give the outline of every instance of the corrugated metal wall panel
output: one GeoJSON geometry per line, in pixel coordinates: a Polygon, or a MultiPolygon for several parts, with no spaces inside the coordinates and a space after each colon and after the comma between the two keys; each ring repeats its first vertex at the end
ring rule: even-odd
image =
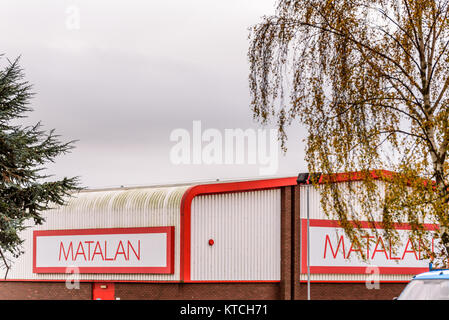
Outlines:
{"type": "MultiPolygon", "coordinates": [[[[47,280],[53,280],[66,279],[68,275],[64,274],[33,274],[32,269],[33,258],[32,237],[33,230],[52,230],[132,227],[157,226],[175,226],[175,274],[79,274],[79,280],[106,280],[159,281],[170,281],[179,280],[180,252],[180,206],[182,197],[189,186],[181,187],[153,188],[139,188],[123,190],[95,191],[81,192],[70,198],[67,205],[62,207],[53,209],[45,212],[46,221],[43,225],[27,229],[23,233],[24,242],[23,249],[25,253],[16,260],[8,274],[8,279],[47,280]]],[[[4,270],[0,270],[0,277],[4,278],[4,270]]]]}
{"type": "MultiPolygon", "coordinates": [[[[324,186],[319,186],[316,188],[312,186],[302,185],[300,187],[300,202],[301,218],[307,218],[307,204],[306,200],[307,188],[309,188],[309,209],[310,219],[330,219],[325,214],[321,206],[321,200],[320,193],[323,187],[324,186]]],[[[347,189],[350,183],[354,189],[362,186],[362,182],[356,181],[354,182],[350,182],[338,183],[337,187],[343,190],[347,189]]],[[[375,181],[379,195],[384,195],[386,183],[381,181],[375,181]]],[[[351,199],[353,211],[357,212],[360,207],[360,202],[359,204],[355,198],[351,199]]],[[[378,210],[371,212],[377,221],[381,221],[381,209],[379,206],[378,210]]],[[[424,222],[427,223],[436,223],[427,216],[424,222]]]]}
{"type": "MultiPolygon", "coordinates": [[[[321,206],[321,198],[320,193],[324,186],[319,186],[316,188],[312,186],[302,185],[300,188],[300,196],[301,214],[301,218],[307,218],[307,188],[309,188],[309,209],[310,219],[330,219],[325,214],[321,206]]],[[[338,183],[337,187],[343,190],[347,190],[348,184],[352,184],[353,189],[361,186],[361,182],[355,181],[357,182],[350,182],[338,183]]],[[[384,194],[385,190],[384,183],[379,181],[374,181],[377,186],[380,194],[384,194]]],[[[360,205],[360,203],[357,203],[355,199],[352,199],[351,202],[354,212],[357,212],[360,205]]],[[[376,215],[380,218],[380,213],[375,211],[373,214],[375,217],[376,215]]]]}
{"type": "Polygon", "coordinates": [[[276,281],[280,280],[280,189],[258,191],[230,193],[211,195],[202,195],[194,198],[192,203],[191,228],[191,280],[202,281],[272,280],[276,281]],[[211,247],[208,242],[211,238],[216,243],[211,247]]]}

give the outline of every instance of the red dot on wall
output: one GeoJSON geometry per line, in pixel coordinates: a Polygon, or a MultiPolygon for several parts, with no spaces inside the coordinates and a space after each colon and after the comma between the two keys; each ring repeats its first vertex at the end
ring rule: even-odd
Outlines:
{"type": "Polygon", "coordinates": [[[214,240],[213,239],[209,239],[209,241],[208,242],[210,246],[213,246],[214,244],[214,240]]]}

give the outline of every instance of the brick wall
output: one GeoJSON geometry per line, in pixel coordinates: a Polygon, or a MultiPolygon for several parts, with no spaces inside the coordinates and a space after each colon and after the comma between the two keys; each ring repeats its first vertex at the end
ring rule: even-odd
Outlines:
{"type": "MultiPolygon", "coordinates": [[[[310,288],[311,300],[390,300],[399,295],[407,284],[405,283],[381,283],[379,289],[367,289],[364,283],[311,283],[310,288]]],[[[307,299],[307,284],[302,283],[299,287],[299,299],[307,299]]]]}
{"type": "Polygon", "coordinates": [[[6,282],[1,281],[0,284],[0,300],[34,300],[38,299],[49,300],[90,300],[92,297],[92,287],[91,283],[80,283],[80,289],[74,289],[70,290],[66,288],[65,282],[20,282],[18,281],[6,282]]]}
{"type": "MultiPolygon", "coordinates": [[[[208,284],[159,284],[115,283],[115,296],[123,300],[130,299],[180,299],[207,300],[211,299],[232,300],[244,300],[249,299],[262,300],[266,299],[271,300],[275,300],[280,299],[283,292],[280,284],[260,283],[250,283],[232,284],[226,283],[208,284]]],[[[372,290],[367,289],[364,283],[311,283],[311,298],[314,300],[390,300],[399,295],[405,287],[406,283],[381,283],[379,290],[372,289],[372,290]]],[[[307,287],[304,283],[297,287],[299,288],[298,300],[307,299],[307,287]]]]}
{"type": "Polygon", "coordinates": [[[215,299],[230,300],[246,300],[250,299],[263,300],[267,299],[271,300],[280,299],[280,287],[279,283],[203,283],[181,284],[160,284],[138,283],[115,283],[115,296],[122,300],[131,299],[135,300],[146,299],[172,299],[170,300],[184,299],[188,300],[192,299],[205,300],[215,299]]]}
{"type": "MultiPolygon", "coordinates": [[[[180,299],[187,300],[208,300],[212,299],[233,300],[245,300],[249,299],[262,300],[276,300],[281,298],[282,291],[280,283],[197,283],[189,284],[115,283],[115,296],[123,300],[143,300],[147,299],[176,300],[180,299]]],[[[92,283],[81,283],[79,290],[74,289],[70,290],[66,288],[64,282],[14,282],[0,282],[0,300],[32,300],[36,299],[51,300],[92,299],[92,283]]],[[[390,300],[399,295],[405,286],[405,283],[381,283],[379,290],[368,290],[363,283],[311,283],[311,300],[367,300],[390,300]]],[[[307,284],[300,284],[297,299],[307,299],[307,284]]]]}
{"type": "MultiPolygon", "coordinates": [[[[125,300],[136,300],[155,299],[172,300],[183,299],[187,300],[194,299],[202,300],[217,299],[229,300],[233,299],[238,300],[256,299],[260,300],[271,299],[280,299],[279,283],[210,283],[178,284],[126,283],[115,283],[115,297],[125,300]]],[[[14,281],[10,282],[0,282],[0,300],[70,300],[75,299],[84,300],[88,300],[92,299],[92,284],[81,282],[79,290],[75,289],[70,290],[66,288],[65,282],[25,282],[14,281]]]]}

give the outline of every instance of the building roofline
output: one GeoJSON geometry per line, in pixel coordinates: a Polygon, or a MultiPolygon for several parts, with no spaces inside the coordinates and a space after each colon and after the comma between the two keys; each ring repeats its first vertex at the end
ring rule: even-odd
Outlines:
{"type": "Polygon", "coordinates": [[[244,178],[240,178],[225,180],[203,180],[189,181],[177,183],[160,184],[148,185],[143,185],[115,187],[84,188],[79,191],[73,193],[84,192],[92,192],[113,191],[132,190],[136,189],[159,188],[184,187],[189,187],[199,185],[209,185],[227,183],[245,182],[270,180],[277,179],[291,178],[291,175],[287,175],[283,176],[275,176],[251,178],[251,177],[244,178]]]}

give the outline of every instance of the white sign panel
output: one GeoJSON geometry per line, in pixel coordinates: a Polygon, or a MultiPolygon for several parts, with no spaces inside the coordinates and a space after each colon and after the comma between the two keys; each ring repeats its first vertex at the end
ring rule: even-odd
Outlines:
{"type": "MultiPolygon", "coordinates": [[[[337,221],[327,220],[310,220],[310,267],[311,273],[321,273],[362,274],[366,272],[366,268],[373,266],[379,267],[380,272],[384,274],[410,274],[423,272],[427,270],[429,261],[423,258],[424,252],[421,247],[415,248],[412,241],[409,239],[410,231],[408,226],[402,226],[397,228],[401,241],[401,245],[395,249],[391,247],[390,243],[380,235],[376,236],[374,232],[369,232],[370,235],[358,240],[365,243],[364,254],[367,260],[363,261],[360,257],[361,248],[351,242],[345,234],[344,230],[339,226],[337,221]]],[[[302,220],[302,272],[307,273],[307,225],[306,220],[302,220]]],[[[436,225],[427,225],[429,229],[436,228],[436,225]]],[[[370,227],[365,223],[367,229],[370,227]]]]}
{"type": "Polygon", "coordinates": [[[33,236],[34,243],[33,272],[38,273],[65,273],[67,268],[78,267],[80,273],[173,273],[174,267],[174,227],[147,227],[141,228],[90,229],[34,231],[33,236]]]}

